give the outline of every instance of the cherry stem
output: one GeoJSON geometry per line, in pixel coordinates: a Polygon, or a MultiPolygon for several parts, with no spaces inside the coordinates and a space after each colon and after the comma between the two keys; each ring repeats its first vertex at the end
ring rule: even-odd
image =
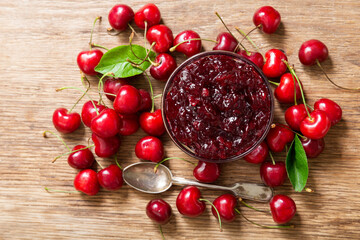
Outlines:
{"type": "Polygon", "coordinates": [[[83,150],[96,146],[93,144],[91,145],[90,145],[87,147],[82,148],[75,150],[67,152],[56,157],[55,158],[52,162],[53,163],[59,158],[63,156],[67,155],[83,150]]]}
{"type": "Polygon", "coordinates": [[[106,47],[98,44],[92,43],[91,42],[90,46],[93,47],[101,48],[108,51],[110,50],[106,47]]]}
{"type": "Polygon", "coordinates": [[[317,65],[321,70],[324,74],[328,81],[329,81],[335,86],[341,89],[345,90],[349,90],[356,91],[360,90],[360,87],[356,88],[349,88],[343,87],[339,85],[332,81],[325,71],[322,66],[318,60],[319,59],[316,59],[316,63],[317,65]]]}
{"type": "MultiPolygon", "coordinates": [[[[294,70],[288,63],[286,60],[282,60],[285,64],[289,70],[292,76],[295,77],[298,83],[300,90],[303,102],[305,106],[306,106],[306,102],[302,86],[299,79],[296,74],[294,70]]],[[[305,109],[309,118],[310,118],[311,121],[312,119],[312,117],[311,117],[309,112],[307,108],[305,107],[305,109]]],[[[294,86],[295,90],[296,92],[296,86],[294,86]]]]}
{"type": "Polygon", "coordinates": [[[81,70],[80,69],[81,79],[82,84],[86,89],[90,89],[91,85],[90,82],[81,70]],[[84,81],[85,79],[86,83],[84,81]],[[86,84],[87,82],[87,86],[86,84]]]}
{"type": "Polygon", "coordinates": [[[276,165],[276,163],[272,154],[270,150],[269,152],[269,155],[272,161],[273,165],[276,165]]]}
{"type": "Polygon", "coordinates": [[[222,18],[219,14],[218,12],[215,12],[216,15],[220,20],[224,26],[227,30],[238,43],[237,47],[233,50],[236,51],[239,45],[245,50],[247,54],[249,53],[242,43],[238,41],[238,40],[230,30],[225,23],[222,18]]]}
{"type": "Polygon", "coordinates": [[[112,36],[116,36],[120,34],[122,32],[118,31],[117,31],[111,27],[109,28],[107,28],[107,33],[112,36]]]}
{"type": "Polygon", "coordinates": [[[77,193],[81,191],[70,191],[56,190],[45,187],[44,189],[48,192],[52,192],[65,193],[77,193]]]}
{"type": "Polygon", "coordinates": [[[151,95],[152,103],[151,111],[149,112],[153,113],[155,108],[154,94],[152,84],[149,76],[144,70],[144,73],[148,81],[151,95]]]}
{"type": "Polygon", "coordinates": [[[258,209],[250,205],[245,202],[244,202],[242,198],[239,198],[240,203],[241,203],[245,206],[256,211],[261,212],[270,213],[270,210],[264,210],[258,209]]]}
{"type": "MultiPolygon", "coordinates": [[[[74,89],[84,93],[83,97],[85,95],[87,95],[90,100],[91,101],[93,105],[95,110],[96,110],[97,116],[99,113],[95,104],[91,97],[87,94],[88,89],[87,91],[80,90],[82,89],[75,87],[63,87],[55,90],[58,92],[66,89],[74,89]]],[[[73,105],[73,107],[72,110],[74,107],[73,105]]]]}
{"type": "Polygon", "coordinates": [[[282,124],[277,124],[273,123],[271,127],[271,128],[275,128],[273,127],[278,126],[286,129],[292,132],[300,137],[304,139],[306,139],[306,137],[293,130],[289,127],[282,124]]]}
{"type": "Polygon", "coordinates": [[[254,29],[250,30],[246,35],[240,28],[236,27],[234,28],[244,37],[241,41],[241,43],[244,39],[245,37],[253,46],[254,47],[255,47],[257,51],[258,52],[261,54],[265,62],[265,57],[260,52],[260,49],[258,47],[252,40],[248,35],[253,31],[261,26],[262,25],[258,25],[258,27],[257,25],[254,29]]]}
{"type": "Polygon", "coordinates": [[[130,49],[133,55],[140,60],[144,60],[142,59],[136,55],[134,51],[133,50],[132,46],[132,42],[135,32],[136,31],[132,31],[132,32],[129,37],[129,43],[130,49]]]}
{"type": "Polygon", "coordinates": [[[140,36],[138,34],[133,27],[128,23],[128,26],[134,34],[138,37],[140,36]]]}
{"type": "Polygon", "coordinates": [[[190,43],[192,41],[208,41],[216,43],[219,43],[216,41],[211,39],[197,38],[190,38],[192,39],[188,39],[181,42],[177,44],[169,49],[170,52],[174,52],[178,46],[184,43],[190,43]]]}
{"type": "Polygon", "coordinates": [[[154,99],[157,98],[162,97],[162,94],[157,94],[159,95],[155,95],[154,98],[154,99]]]}
{"type": "Polygon", "coordinates": [[[159,225],[159,230],[163,240],[166,240],[163,233],[161,225],[159,225]]]}
{"type": "Polygon", "coordinates": [[[147,49],[147,41],[146,37],[147,33],[147,25],[148,25],[147,21],[144,21],[145,28],[144,31],[144,48],[147,49]]]}
{"type": "Polygon", "coordinates": [[[279,83],[272,81],[268,80],[268,82],[274,85],[279,86],[279,83]]]}
{"type": "Polygon", "coordinates": [[[141,59],[143,60],[139,63],[132,63],[139,66],[144,63],[147,59],[151,62],[149,63],[152,63],[149,57],[150,54],[153,47],[156,43],[157,42],[153,42],[150,47],[149,51],[146,50],[148,49],[145,49],[146,53],[146,55],[144,59],[141,59]]]}
{"type": "Polygon", "coordinates": [[[101,169],[105,169],[104,168],[99,161],[95,158],[96,163],[100,166],[101,169]]]}
{"type": "Polygon", "coordinates": [[[91,32],[90,40],[89,44],[90,46],[90,50],[92,50],[92,46],[93,44],[92,43],[93,33],[95,26],[95,25],[98,20],[101,21],[102,17],[101,16],[97,16],[99,17],[96,17],[93,23],[93,26],[91,32]]]}
{"type": "Polygon", "coordinates": [[[220,215],[218,210],[211,201],[208,201],[210,200],[200,198],[199,201],[203,201],[209,203],[215,210],[217,214],[218,221],[219,221],[220,232],[222,232],[222,223],[220,215]]]}
{"type": "Polygon", "coordinates": [[[179,157],[168,157],[170,158],[166,158],[157,163],[155,167],[154,166],[154,170],[155,174],[157,172],[157,168],[158,168],[160,164],[164,163],[166,161],[173,159],[179,159],[192,164],[194,165],[196,164],[192,162],[183,158],[179,157]]]}
{"type": "Polygon", "coordinates": [[[257,226],[264,228],[274,229],[281,228],[294,228],[294,225],[280,225],[272,226],[259,224],[251,220],[244,216],[240,210],[235,208],[235,211],[240,215],[247,221],[257,226]]]}
{"type": "Polygon", "coordinates": [[[311,193],[315,192],[314,191],[313,189],[309,188],[305,188],[305,191],[311,193]]]}
{"type": "Polygon", "coordinates": [[[297,105],[297,101],[296,88],[296,80],[292,74],[292,76],[294,84],[294,104],[297,105]]]}
{"type": "Polygon", "coordinates": [[[122,170],[122,168],[118,161],[117,156],[117,154],[115,154],[114,157],[116,165],[122,170]]]}
{"type": "Polygon", "coordinates": [[[99,104],[101,104],[102,100],[102,96],[101,89],[103,89],[103,79],[108,76],[113,76],[114,78],[114,73],[110,72],[105,73],[100,79],[99,78],[98,89],[100,98],[99,99],[99,104]]]}
{"type": "Polygon", "coordinates": [[[307,104],[305,105],[313,111],[314,109],[311,105],[307,104]]]}
{"type": "Polygon", "coordinates": [[[68,112],[68,113],[72,112],[72,111],[81,100],[87,93],[88,92],[90,88],[88,87],[81,96],[79,99],[78,97],[78,99],[73,106],[68,112]]]}
{"type": "Polygon", "coordinates": [[[47,130],[43,132],[43,137],[46,138],[47,138],[46,132],[47,133],[49,133],[53,135],[58,138],[69,151],[71,151],[71,150],[61,137],[57,134],[51,131],[47,130]]]}

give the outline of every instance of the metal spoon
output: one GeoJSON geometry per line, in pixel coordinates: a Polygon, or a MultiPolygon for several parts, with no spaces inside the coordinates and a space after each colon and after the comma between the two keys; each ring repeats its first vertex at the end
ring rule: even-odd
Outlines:
{"type": "Polygon", "coordinates": [[[205,184],[182,178],[173,176],[169,168],[161,164],[158,166],[156,174],[154,170],[156,163],[148,162],[138,162],[125,167],[123,171],[123,177],[125,182],[130,186],[137,190],[147,193],[155,194],[167,191],[173,184],[178,185],[190,185],[213,189],[230,191],[237,197],[262,202],[268,202],[272,198],[273,194],[272,189],[261,184],[249,183],[236,183],[228,187],[210,184],[205,184]]]}

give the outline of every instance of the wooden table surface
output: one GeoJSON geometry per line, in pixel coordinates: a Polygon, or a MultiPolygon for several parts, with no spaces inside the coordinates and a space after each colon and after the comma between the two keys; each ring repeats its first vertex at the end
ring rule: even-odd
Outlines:
{"type": "MultiPolygon", "coordinates": [[[[274,35],[265,35],[258,31],[252,34],[253,40],[259,44],[263,53],[270,48],[284,49],[303,82],[310,105],[322,97],[330,98],[340,104],[343,110],[343,120],[330,130],[325,139],[327,148],[318,158],[309,160],[310,172],[308,187],[314,189],[314,193],[295,193],[288,182],[275,192],[289,194],[296,202],[298,211],[293,221],[296,229],[262,229],[248,223],[240,217],[232,223],[224,224],[223,232],[219,232],[218,224],[210,212],[209,206],[203,215],[195,219],[183,218],[176,209],[175,200],[181,188],[173,187],[167,192],[160,195],[149,195],[138,192],[126,186],[116,192],[101,190],[97,196],[90,197],[82,194],[49,193],[44,190],[45,186],[56,189],[73,190],[73,181],[76,171],[68,166],[65,156],[52,164],[51,159],[66,150],[55,137],[44,139],[41,134],[45,130],[54,130],[51,119],[53,111],[59,107],[70,108],[80,94],[73,90],[55,92],[56,88],[67,86],[81,86],[79,71],[75,61],[78,52],[86,49],[93,19],[99,15],[104,17],[102,23],[95,28],[94,42],[110,47],[126,44],[131,31],[127,31],[116,37],[106,34],[108,10],[118,1],[15,0],[0,2],[0,44],[1,48],[0,67],[2,78],[0,97],[0,239],[161,239],[158,229],[145,215],[145,206],[150,199],[161,197],[170,203],[174,214],[172,221],[162,228],[167,239],[342,239],[359,239],[360,229],[360,171],[359,156],[360,114],[359,93],[338,90],[328,83],[317,67],[304,67],[299,62],[297,52],[302,42],[312,38],[319,39],[327,44],[331,58],[322,64],[333,80],[342,85],[350,87],[360,86],[359,76],[360,72],[360,2],[356,0],[339,1],[249,1],[197,0],[155,1],[161,11],[163,21],[176,33],[186,29],[196,30],[202,37],[215,39],[218,33],[226,30],[213,13],[217,10],[232,29],[237,26],[247,31],[253,28],[252,15],[257,8],[263,5],[273,5],[282,15],[282,24],[274,35]]],[[[237,181],[260,182],[259,167],[240,161],[221,165],[222,174],[218,184],[229,184],[237,181]]],[[[137,140],[146,134],[140,129],[135,135],[123,138],[119,158],[123,166],[139,161],[134,154],[134,146],[137,140]]],[[[82,127],[73,134],[64,136],[65,141],[71,146],[85,144],[90,135],[89,129],[82,127]]],[[[192,168],[190,164],[175,160],[167,163],[175,175],[192,179],[192,168]]],[[[164,134],[162,138],[167,156],[187,157],[164,134]]],[[[265,224],[273,224],[271,216],[242,208],[246,216],[255,221],[265,224]]],[[[287,106],[276,104],[276,121],[284,122],[283,113],[287,106]]],[[[205,198],[212,200],[222,193],[203,189],[202,193],[205,198]]],[[[137,0],[125,2],[135,10],[147,2],[137,0]]],[[[147,88],[145,78],[139,77],[132,82],[137,87],[147,88]]],[[[164,84],[154,81],[156,94],[161,93],[164,84]]],[[[204,50],[211,50],[213,43],[203,42],[204,50]]],[[[98,158],[103,165],[108,165],[114,160],[98,158]]],[[[266,204],[252,203],[255,207],[266,208],[266,204]]],[[[276,159],[284,161],[284,155],[276,153],[276,159]]],[[[178,63],[184,60],[182,56],[176,55],[178,63]]],[[[96,78],[89,79],[96,87],[96,78]]],[[[81,104],[75,110],[81,112],[81,104]]],[[[142,43],[141,39],[136,39],[136,43],[142,43]]]]}

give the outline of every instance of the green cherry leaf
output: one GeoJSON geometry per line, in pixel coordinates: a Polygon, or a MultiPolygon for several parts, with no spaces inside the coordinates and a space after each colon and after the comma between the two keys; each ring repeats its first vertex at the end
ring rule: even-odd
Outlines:
{"type": "MultiPolygon", "coordinates": [[[[141,74],[152,64],[148,61],[143,61],[147,54],[145,48],[141,46],[137,45],[123,45],[111,49],[104,54],[99,63],[94,70],[100,73],[105,74],[111,72],[115,74],[115,78],[125,78],[141,74]],[[133,66],[129,61],[139,64],[142,62],[144,62],[138,67],[133,66]]],[[[152,60],[155,59],[156,55],[152,50],[149,54],[149,58],[152,60]]]]}
{"type": "Polygon", "coordinates": [[[307,159],[305,151],[298,136],[296,134],[295,137],[289,149],[286,160],[286,168],[288,177],[295,191],[300,192],[303,190],[306,184],[308,178],[308,174],[309,172],[307,159]]]}

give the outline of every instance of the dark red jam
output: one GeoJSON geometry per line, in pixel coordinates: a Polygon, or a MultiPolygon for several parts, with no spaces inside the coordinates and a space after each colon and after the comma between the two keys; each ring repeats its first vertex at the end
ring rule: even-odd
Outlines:
{"type": "Polygon", "coordinates": [[[271,117],[271,101],[269,89],[261,76],[255,68],[247,62],[225,55],[218,55],[217,54],[202,57],[186,65],[176,74],[165,100],[165,115],[174,138],[192,150],[196,155],[206,159],[217,160],[230,158],[245,152],[260,140],[266,129],[271,117]]]}

